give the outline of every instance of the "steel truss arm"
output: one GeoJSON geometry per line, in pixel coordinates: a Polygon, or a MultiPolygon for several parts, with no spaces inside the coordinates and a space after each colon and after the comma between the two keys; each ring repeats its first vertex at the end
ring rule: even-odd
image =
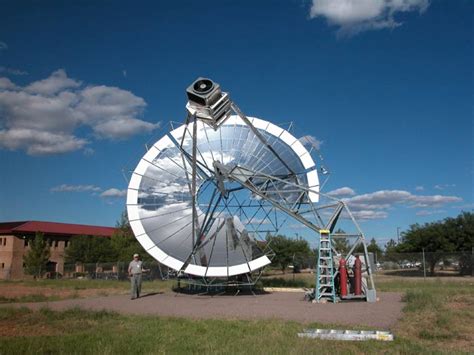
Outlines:
{"type": "MultiPolygon", "coordinates": [[[[359,243],[363,243],[365,263],[369,277],[371,289],[374,289],[373,276],[368,257],[368,253],[364,235],[359,225],[348,207],[344,202],[326,194],[315,191],[308,187],[299,185],[261,172],[252,171],[250,169],[237,166],[230,169],[223,165],[218,163],[217,166],[226,177],[244,186],[261,198],[269,202],[275,207],[292,217],[307,227],[319,233],[323,229],[329,228],[333,230],[342,212],[345,211],[360,234],[358,239],[347,255],[346,260],[352,254],[359,243]],[[310,221],[299,213],[283,205],[278,201],[274,199],[268,194],[266,190],[260,189],[251,181],[254,179],[260,178],[277,181],[286,185],[290,185],[296,190],[306,193],[313,192],[332,200],[338,202],[325,207],[337,207],[325,226],[320,226],[310,221]]],[[[280,192],[287,192],[285,189],[280,192]]]]}
{"type": "Polygon", "coordinates": [[[257,137],[275,156],[285,167],[292,175],[296,175],[293,171],[287,164],[273,148],[267,141],[263,135],[259,132],[257,128],[255,128],[248,118],[242,113],[236,104],[232,102],[231,106],[234,111],[244,122],[252,131],[257,137]]]}
{"type": "MultiPolygon", "coordinates": [[[[309,228],[319,233],[322,227],[313,223],[299,214],[283,205],[278,201],[269,196],[268,195],[265,190],[259,189],[256,185],[251,182],[251,179],[257,177],[263,177],[270,180],[275,179],[286,184],[287,182],[269,175],[251,171],[252,170],[240,167],[235,167],[230,170],[222,164],[216,163],[217,168],[219,168],[223,175],[232,180],[240,184],[248,189],[261,198],[271,203],[275,207],[291,216],[309,228]],[[244,170],[245,174],[242,174],[242,170],[244,170]],[[241,178],[244,176],[249,178],[241,178]]],[[[295,187],[299,187],[299,190],[308,192],[308,188],[294,184],[295,187]]]]}

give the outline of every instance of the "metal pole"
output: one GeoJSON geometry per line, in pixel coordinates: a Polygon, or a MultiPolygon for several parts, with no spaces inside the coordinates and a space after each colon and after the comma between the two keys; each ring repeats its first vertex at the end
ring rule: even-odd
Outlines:
{"type": "Polygon", "coordinates": [[[424,248],[422,248],[423,262],[424,280],[425,279],[426,281],[426,273],[425,258],[425,253],[424,248]]]}
{"type": "Polygon", "coordinates": [[[196,241],[200,236],[199,236],[197,216],[196,201],[196,165],[197,143],[197,120],[194,114],[193,121],[193,133],[192,142],[193,140],[192,149],[192,180],[191,187],[192,193],[191,191],[192,197],[192,225],[193,229],[192,234],[192,244],[195,245],[196,241]]]}

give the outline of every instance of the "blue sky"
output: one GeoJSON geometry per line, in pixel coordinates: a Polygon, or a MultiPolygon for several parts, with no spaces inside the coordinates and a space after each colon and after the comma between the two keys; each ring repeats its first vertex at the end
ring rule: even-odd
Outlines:
{"type": "Polygon", "coordinates": [[[383,243],[411,224],[437,220],[473,209],[473,134],[472,100],[473,76],[472,1],[382,0],[362,0],[356,7],[351,0],[328,0],[292,1],[123,2],[117,1],[43,2],[35,1],[2,1],[0,25],[0,220],[44,220],[113,226],[126,206],[123,191],[127,185],[121,170],[134,167],[144,151],[144,144],[159,139],[170,120],[181,122],[185,116],[185,89],[197,76],[208,76],[221,84],[246,114],[279,123],[294,121],[297,135],[311,135],[321,142],[321,150],[332,173],[325,190],[346,199],[360,218],[365,233],[383,243]]]}

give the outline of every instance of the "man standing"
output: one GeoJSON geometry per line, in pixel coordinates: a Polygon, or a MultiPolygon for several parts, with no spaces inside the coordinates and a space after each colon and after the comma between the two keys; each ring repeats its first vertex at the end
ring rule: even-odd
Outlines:
{"type": "Polygon", "coordinates": [[[139,258],[139,254],[134,254],[133,259],[130,263],[128,269],[128,273],[131,279],[131,298],[132,300],[140,297],[142,278],[142,272],[146,272],[148,270],[143,269],[143,262],[139,258]]]}

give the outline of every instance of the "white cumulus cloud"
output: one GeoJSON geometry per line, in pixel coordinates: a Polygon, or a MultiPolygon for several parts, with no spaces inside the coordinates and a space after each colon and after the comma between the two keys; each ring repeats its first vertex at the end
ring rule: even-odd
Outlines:
{"type": "Polygon", "coordinates": [[[123,139],[134,135],[151,131],[159,127],[159,123],[151,123],[140,119],[146,106],[146,102],[129,91],[118,88],[101,85],[85,85],[80,81],[68,77],[64,69],[59,69],[51,74],[48,78],[33,82],[24,87],[17,86],[7,78],[0,78],[0,148],[12,150],[23,150],[32,155],[41,155],[65,153],[83,149],[89,151],[88,145],[92,139],[123,139]],[[85,127],[91,130],[92,134],[88,138],[78,136],[77,132],[80,127],[85,127]]]}
{"type": "Polygon", "coordinates": [[[450,188],[456,187],[456,184],[438,184],[434,186],[434,189],[441,190],[447,189],[450,188]]]}
{"type": "Polygon", "coordinates": [[[356,194],[354,190],[352,188],[348,187],[344,187],[340,188],[327,192],[327,195],[329,195],[333,197],[339,197],[352,196],[356,194]]]}
{"type": "Polygon", "coordinates": [[[0,90],[16,89],[16,85],[9,79],[4,77],[0,77],[0,90]]]}
{"type": "Polygon", "coordinates": [[[102,188],[95,185],[77,185],[61,184],[50,189],[51,192],[72,192],[87,193],[91,193],[92,195],[96,195],[102,198],[109,198],[124,197],[127,193],[127,189],[110,188],[106,190],[102,188]]]}
{"type": "Polygon", "coordinates": [[[328,194],[342,199],[348,206],[355,217],[362,220],[379,219],[383,219],[388,217],[388,211],[397,206],[401,206],[406,208],[423,209],[416,212],[416,216],[426,216],[434,214],[438,214],[444,212],[440,207],[453,203],[463,201],[459,196],[439,195],[421,195],[413,194],[407,191],[401,190],[381,190],[366,194],[356,195],[354,190],[349,187],[344,187],[329,192],[328,194]]]}
{"type": "Polygon", "coordinates": [[[14,75],[20,75],[18,76],[28,75],[28,72],[20,69],[13,68],[2,66],[0,66],[0,73],[5,72],[3,73],[14,75]]]}
{"type": "Polygon", "coordinates": [[[459,202],[463,200],[459,197],[455,196],[437,195],[415,195],[407,191],[401,190],[381,190],[372,193],[360,195],[345,199],[344,200],[349,206],[355,210],[374,209],[386,209],[396,204],[403,204],[409,207],[424,207],[422,208],[437,207],[448,203],[459,202]]]}
{"type": "Polygon", "coordinates": [[[364,31],[399,27],[402,23],[395,19],[396,15],[400,13],[415,11],[421,14],[429,7],[429,0],[313,0],[310,10],[310,18],[324,17],[330,24],[339,26],[338,35],[353,35],[364,31]]]}
{"type": "Polygon", "coordinates": [[[51,96],[56,94],[67,89],[71,89],[79,87],[82,82],[69,78],[66,73],[64,69],[59,69],[51,74],[48,78],[34,82],[24,88],[24,91],[29,93],[36,94],[44,96],[51,96]]]}
{"type": "Polygon", "coordinates": [[[306,135],[301,137],[300,136],[299,141],[307,148],[313,147],[318,150],[319,150],[321,146],[323,143],[324,142],[311,135],[306,135]]]}
{"type": "Polygon", "coordinates": [[[111,188],[107,190],[106,190],[100,194],[100,197],[107,198],[118,197],[122,197],[126,196],[127,192],[127,190],[120,190],[116,188],[111,188]]]}
{"type": "Polygon", "coordinates": [[[353,211],[351,212],[356,219],[363,220],[365,220],[384,219],[388,217],[388,213],[385,211],[362,210],[358,211],[353,211]]]}
{"type": "Polygon", "coordinates": [[[415,213],[417,214],[415,215],[420,216],[428,216],[436,214],[444,213],[447,211],[443,210],[421,210],[415,213]]]}
{"type": "Polygon", "coordinates": [[[96,192],[101,191],[101,188],[94,185],[73,185],[64,184],[57,186],[50,189],[50,191],[55,192],[96,192]]]}

